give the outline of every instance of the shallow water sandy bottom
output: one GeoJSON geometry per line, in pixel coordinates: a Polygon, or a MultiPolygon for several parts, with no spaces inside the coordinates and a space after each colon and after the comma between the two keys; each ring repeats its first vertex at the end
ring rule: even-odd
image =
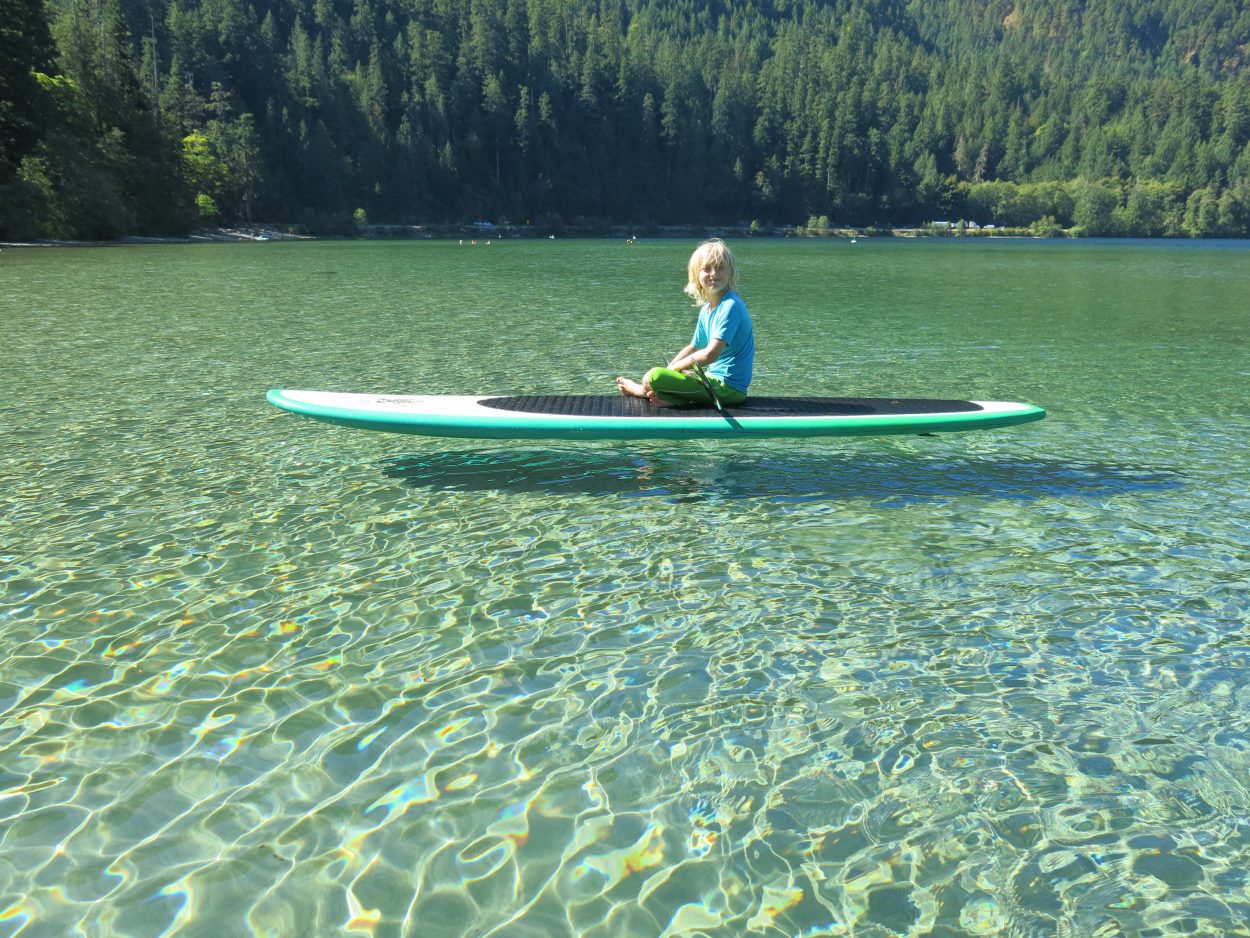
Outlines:
{"type": "Polygon", "coordinates": [[[0,351],[0,481],[0,935],[122,934],[629,935],[949,935],[1242,934],[1250,914],[1250,665],[1247,312],[1250,254],[1244,245],[775,243],[736,244],[761,343],[760,393],[941,396],[1034,401],[1051,411],[1043,424],[945,438],[749,444],[485,444],[354,433],[283,414],[263,402],[268,386],[427,393],[592,393],[680,348],[693,320],[677,282],[689,244],[282,244],[4,252],[0,312],[15,338],[0,351]]]}

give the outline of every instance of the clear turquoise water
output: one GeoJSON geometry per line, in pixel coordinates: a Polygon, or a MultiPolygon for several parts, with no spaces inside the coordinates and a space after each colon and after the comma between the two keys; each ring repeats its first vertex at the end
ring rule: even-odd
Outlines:
{"type": "Polygon", "coordinates": [[[760,339],[757,392],[945,396],[1034,401],[1050,409],[1045,423],[966,436],[745,444],[480,444],[344,431],[278,412],[262,400],[267,387],[450,393],[607,390],[618,372],[640,373],[684,344],[693,315],[679,291],[688,243],[323,243],[17,250],[0,253],[0,483],[0,935],[1102,935],[1245,934],[1250,914],[1250,500],[1244,483],[1250,460],[1250,244],[774,242],[735,244],[760,339]]]}

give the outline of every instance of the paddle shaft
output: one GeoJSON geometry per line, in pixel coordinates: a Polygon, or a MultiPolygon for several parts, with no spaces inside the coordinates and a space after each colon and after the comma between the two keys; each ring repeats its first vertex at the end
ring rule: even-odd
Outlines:
{"type": "Polygon", "coordinates": [[[700,382],[709,395],[715,408],[723,415],[725,412],[716,394],[701,365],[696,362],[692,362],[692,369],[700,382]]]}

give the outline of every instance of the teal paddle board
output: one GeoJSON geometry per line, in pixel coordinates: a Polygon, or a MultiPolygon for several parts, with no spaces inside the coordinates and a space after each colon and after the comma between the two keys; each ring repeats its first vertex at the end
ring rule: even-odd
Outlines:
{"type": "Polygon", "coordinates": [[[742,404],[723,408],[658,408],[644,400],[620,395],[531,395],[507,396],[391,395],[276,389],[267,392],[269,402],[287,411],[345,427],[431,436],[484,439],[567,439],[574,440],[774,438],[938,433],[1001,427],[1044,419],[1046,411],[1025,403],[894,398],[752,397],[742,404]]]}

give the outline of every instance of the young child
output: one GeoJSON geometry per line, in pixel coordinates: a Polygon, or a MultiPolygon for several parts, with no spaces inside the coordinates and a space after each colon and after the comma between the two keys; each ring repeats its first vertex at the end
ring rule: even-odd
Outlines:
{"type": "Polygon", "coordinates": [[[701,305],[693,338],[664,368],[656,367],[647,372],[640,383],[625,377],[618,377],[615,382],[623,395],[647,398],[654,406],[713,405],[708,393],[693,368],[701,365],[719,401],[727,405],[739,404],[746,398],[753,371],[754,347],[753,325],[746,305],[736,292],[737,274],[734,258],[727,245],[721,239],[712,239],[700,244],[689,259],[686,292],[701,305]]]}

